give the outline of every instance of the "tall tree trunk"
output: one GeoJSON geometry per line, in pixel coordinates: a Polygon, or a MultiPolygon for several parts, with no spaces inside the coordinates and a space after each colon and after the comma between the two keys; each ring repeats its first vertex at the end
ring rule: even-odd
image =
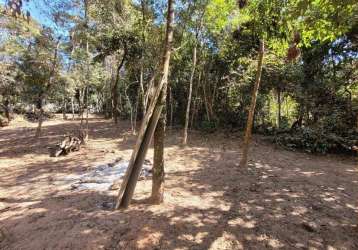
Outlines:
{"type": "Polygon", "coordinates": [[[193,57],[192,62],[193,62],[190,80],[189,87],[188,99],[187,104],[185,120],[184,132],[183,139],[183,144],[185,145],[187,144],[188,130],[189,123],[190,117],[190,111],[192,95],[193,82],[195,73],[197,57],[197,48],[196,43],[193,49],[193,57]]]}
{"type": "Polygon", "coordinates": [[[162,61],[162,73],[161,80],[157,86],[149,107],[143,120],[141,128],[139,132],[135,148],[132,153],[131,159],[121,186],[116,204],[116,208],[124,208],[128,207],[132,199],[138,178],[148,149],[160,116],[163,106],[161,101],[165,96],[168,83],[169,66],[170,60],[173,36],[173,25],[174,15],[173,4],[174,0],[168,0],[167,24],[165,44],[165,48],[162,61]]]}
{"type": "Polygon", "coordinates": [[[72,116],[72,120],[74,120],[75,116],[74,104],[74,100],[72,99],[74,99],[72,95],[71,100],[71,104],[72,116]]]}
{"type": "Polygon", "coordinates": [[[135,133],[135,129],[133,121],[133,109],[132,104],[130,100],[128,95],[127,94],[127,86],[124,86],[124,92],[125,98],[130,110],[130,117],[131,129],[133,134],[135,133]]]}
{"type": "MultiPolygon", "coordinates": [[[[87,73],[86,90],[86,94],[85,92],[86,98],[86,104],[85,102],[86,108],[86,125],[85,136],[84,141],[86,142],[88,138],[89,128],[88,120],[89,112],[88,102],[89,96],[88,94],[89,90],[89,78],[90,76],[89,69],[90,71],[89,66],[90,62],[89,45],[88,40],[87,38],[86,44],[86,48],[87,60],[86,58],[87,66],[87,73]]],[[[86,22],[87,23],[88,23],[88,16],[86,22]]],[[[88,12],[87,8],[86,6],[86,9],[88,12]]],[[[86,28],[87,26],[88,24],[86,24],[86,28]]],[[[87,14],[86,15],[87,17],[87,14]]]]}
{"type": "MultiPolygon", "coordinates": [[[[146,112],[147,104],[145,96],[144,85],[144,76],[143,78],[144,72],[144,55],[142,50],[141,54],[140,63],[140,88],[142,108],[143,116],[143,118],[146,112]]],[[[145,0],[141,0],[141,9],[142,15],[141,26],[142,46],[146,47],[145,46],[146,42],[145,32],[146,28],[146,23],[145,25],[146,19],[146,13],[145,15],[146,9],[146,2],[145,0]]]]}
{"type": "Polygon", "coordinates": [[[163,105],[163,110],[161,114],[157,125],[155,130],[154,137],[154,156],[153,169],[152,186],[152,190],[151,199],[154,204],[159,204],[163,202],[164,194],[164,182],[165,178],[164,163],[164,140],[165,136],[166,118],[165,98],[165,94],[166,93],[162,92],[162,97],[159,105],[163,105]]]}
{"type": "Polygon", "coordinates": [[[63,119],[66,120],[67,120],[67,113],[66,115],[67,109],[66,100],[64,96],[63,99],[63,106],[62,104],[63,108],[62,107],[63,119]]]}
{"type": "Polygon", "coordinates": [[[201,73],[202,73],[200,70],[198,78],[198,82],[195,89],[194,95],[193,112],[191,119],[190,126],[193,127],[194,125],[194,121],[196,117],[198,110],[198,93],[199,87],[201,83],[201,73]]]}
{"type": "Polygon", "coordinates": [[[43,96],[42,92],[39,96],[38,103],[38,125],[36,131],[35,138],[39,138],[41,135],[42,126],[43,122],[43,117],[44,113],[43,106],[43,96]]]}
{"type": "Polygon", "coordinates": [[[86,128],[83,140],[84,144],[85,143],[88,141],[89,133],[89,107],[88,103],[89,97],[88,92],[89,94],[89,88],[87,85],[86,92],[86,128]]]}
{"type": "Polygon", "coordinates": [[[247,165],[248,158],[248,154],[252,132],[256,102],[258,91],[261,79],[262,66],[264,53],[264,40],[260,40],[260,49],[259,53],[257,70],[256,74],[256,78],[254,88],[252,92],[251,101],[247,122],[244,140],[242,154],[242,158],[240,162],[240,167],[246,167],[247,165]]]}
{"type": "Polygon", "coordinates": [[[117,68],[116,72],[116,76],[115,81],[113,85],[112,92],[112,102],[113,104],[112,111],[115,124],[119,123],[118,122],[119,116],[119,112],[118,101],[119,95],[118,91],[120,75],[120,71],[125,61],[127,53],[127,48],[125,43],[124,48],[124,53],[122,59],[117,68]]]}
{"type": "Polygon", "coordinates": [[[137,94],[135,106],[134,124],[134,133],[133,133],[135,136],[136,132],[137,125],[138,115],[139,103],[141,96],[141,91],[142,90],[138,89],[137,94]]]}
{"type": "Polygon", "coordinates": [[[41,131],[42,127],[44,110],[43,109],[43,103],[46,97],[46,95],[50,89],[52,85],[52,79],[55,73],[57,62],[58,52],[60,44],[60,40],[58,40],[55,48],[54,55],[52,63],[52,66],[49,77],[48,82],[44,88],[41,92],[39,96],[39,106],[40,110],[39,111],[38,126],[36,131],[35,138],[39,138],[41,135],[41,131]]]}
{"type": "Polygon", "coordinates": [[[172,89],[169,85],[169,97],[170,113],[170,128],[174,127],[173,126],[173,115],[174,109],[173,98],[172,89]]]}
{"type": "Polygon", "coordinates": [[[281,102],[282,104],[281,99],[281,90],[279,89],[277,89],[277,119],[276,117],[277,128],[280,129],[281,127],[281,102]]]}
{"type": "Polygon", "coordinates": [[[84,105],[84,90],[80,89],[79,92],[79,98],[78,100],[80,109],[79,107],[80,112],[79,110],[80,124],[80,128],[82,131],[83,125],[83,121],[84,105]]]}
{"type": "MultiPolygon", "coordinates": [[[[140,86],[141,99],[143,115],[144,117],[144,113],[145,115],[147,105],[145,97],[144,85],[143,72],[144,74],[143,70],[144,72],[143,66],[143,62],[141,62],[140,73],[140,82],[139,80],[140,86]]],[[[143,60],[143,59],[144,58],[140,59],[143,60]]]]}
{"type": "Polygon", "coordinates": [[[210,123],[211,119],[211,115],[210,114],[208,100],[206,90],[206,81],[204,81],[202,86],[203,90],[204,99],[204,103],[207,117],[207,121],[209,121],[210,123]]]}

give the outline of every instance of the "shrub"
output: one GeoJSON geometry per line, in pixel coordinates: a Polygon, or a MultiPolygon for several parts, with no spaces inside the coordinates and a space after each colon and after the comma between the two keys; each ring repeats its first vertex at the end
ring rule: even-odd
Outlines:
{"type": "Polygon", "coordinates": [[[355,148],[358,144],[358,133],[355,131],[348,131],[344,137],[333,133],[325,133],[323,130],[306,127],[305,128],[301,128],[284,133],[278,134],[274,137],[274,142],[282,146],[289,148],[294,148],[301,149],[307,152],[318,153],[347,153],[351,154],[355,153],[355,148]]]}

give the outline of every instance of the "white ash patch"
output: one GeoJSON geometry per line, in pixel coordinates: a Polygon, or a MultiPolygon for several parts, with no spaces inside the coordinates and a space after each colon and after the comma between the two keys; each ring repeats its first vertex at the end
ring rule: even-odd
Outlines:
{"type": "MultiPolygon", "coordinates": [[[[72,174],[68,176],[55,180],[63,183],[62,184],[69,185],[70,188],[76,190],[83,190],[106,191],[111,190],[119,188],[119,182],[124,176],[126,172],[129,162],[120,160],[117,159],[114,163],[102,164],[90,169],[90,171],[80,174],[72,174]]],[[[152,169],[152,165],[150,161],[146,160],[141,171],[139,179],[144,179],[151,176],[152,169]]]]}

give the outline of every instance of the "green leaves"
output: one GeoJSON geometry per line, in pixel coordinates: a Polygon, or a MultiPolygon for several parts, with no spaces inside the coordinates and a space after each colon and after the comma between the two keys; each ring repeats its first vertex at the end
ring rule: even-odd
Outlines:
{"type": "Polygon", "coordinates": [[[207,26],[212,32],[216,33],[220,33],[228,24],[232,19],[233,10],[236,8],[236,1],[234,0],[211,0],[207,6],[206,8],[205,17],[205,21],[207,26]]]}
{"type": "Polygon", "coordinates": [[[332,41],[349,30],[349,29],[357,20],[353,15],[358,12],[358,2],[351,0],[336,1],[334,0],[316,0],[312,1],[308,0],[296,0],[289,2],[287,19],[290,23],[291,30],[295,29],[300,31],[302,35],[304,45],[309,47],[312,41],[332,41]]]}

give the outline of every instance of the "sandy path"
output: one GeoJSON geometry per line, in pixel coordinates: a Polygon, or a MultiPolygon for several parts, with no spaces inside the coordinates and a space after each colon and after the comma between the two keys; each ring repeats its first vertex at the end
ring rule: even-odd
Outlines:
{"type": "MultiPolygon", "coordinates": [[[[109,121],[92,117],[90,124],[90,142],[85,148],[68,156],[56,159],[48,157],[46,146],[55,143],[63,134],[75,130],[77,122],[57,120],[45,122],[44,135],[38,143],[32,139],[35,124],[18,122],[0,130],[0,249],[192,249],[358,249],[358,171],[357,163],[352,158],[333,156],[318,156],[286,151],[260,141],[254,143],[248,169],[238,169],[239,147],[239,136],[234,134],[215,134],[205,135],[197,133],[190,134],[188,147],[179,147],[181,132],[169,130],[166,145],[166,183],[165,204],[156,206],[148,204],[146,200],[151,191],[151,180],[142,180],[138,184],[133,205],[127,211],[112,211],[108,206],[117,192],[96,192],[72,190],[55,184],[54,179],[73,173],[83,172],[100,163],[109,162],[118,157],[129,159],[135,138],[129,131],[128,123],[122,121],[117,128],[109,121]]],[[[152,159],[152,149],[147,157],[152,159]]]]}

